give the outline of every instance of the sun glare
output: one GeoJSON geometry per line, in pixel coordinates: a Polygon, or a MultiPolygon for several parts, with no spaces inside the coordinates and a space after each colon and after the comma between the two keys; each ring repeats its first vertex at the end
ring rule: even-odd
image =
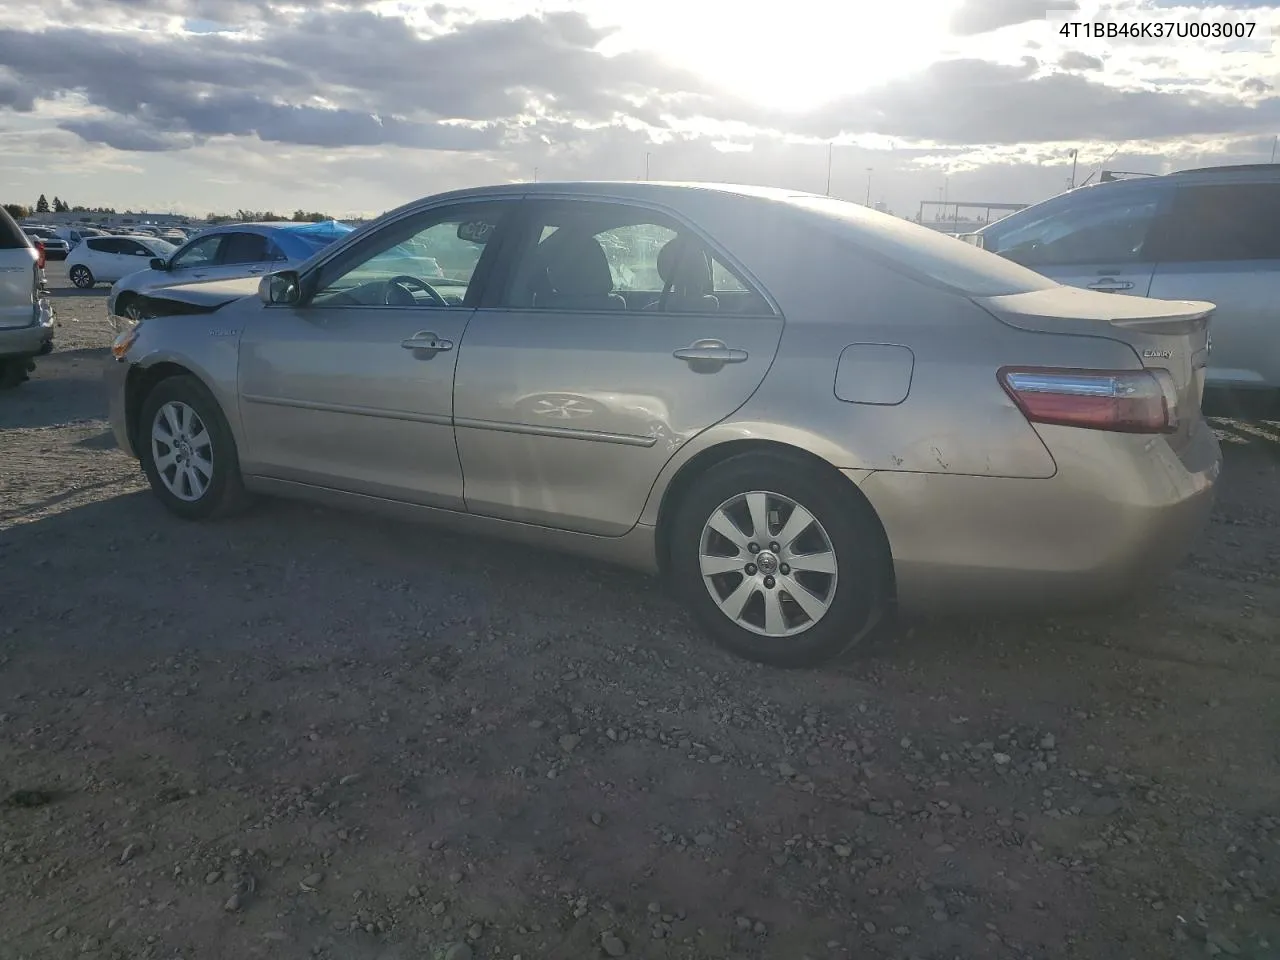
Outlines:
{"type": "Polygon", "coordinates": [[[920,0],[910,5],[910,15],[901,7],[850,2],[842,5],[825,0],[796,0],[778,5],[680,0],[652,0],[641,6],[597,2],[575,4],[595,20],[620,28],[602,49],[643,49],[655,52],[742,97],[769,109],[804,111],[930,64],[949,40],[947,22],[956,0],[920,0]]]}

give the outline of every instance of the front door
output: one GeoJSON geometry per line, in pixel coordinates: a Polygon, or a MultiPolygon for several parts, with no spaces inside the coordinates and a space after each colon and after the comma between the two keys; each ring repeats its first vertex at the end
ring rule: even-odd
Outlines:
{"type": "Polygon", "coordinates": [[[1141,182],[1099,188],[1096,194],[1082,193],[1075,202],[1001,232],[997,222],[987,239],[987,248],[1063,284],[1104,292],[1146,297],[1150,286],[1154,264],[1148,241],[1168,199],[1170,192],[1141,182]]]}
{"type": "Polygon", "coordinates": [[[466,506],[474,513],[602,535],[620,535],[634,526],[660,471],[684,442],[739,408],[759,385],[776,352],[783,322],[768,300],[686,226],[659,212],[629,204],[567,199],[528,201],[503,250],[501,291],[475,314],[463,340],[455,387],[455,436],[465,478],[466,506]]]}
{"type": "Polygon", "coordinates": [[[245,447],[242,456],[246,472],[386,498],[451,508],[462,508],[462,476],[452,433],[452,392],[458,349],[481,288],[492,236],[507,207],[503,202],[449,204],[396,221],[342,251],[303,279],[304,300],[297,306],[262,306],[247,326],[241,342],[239,385],[245,447]],[[425,252],[416,260],[405,252],[425,252]]]}
{"type": "Polygon", "coordinates": [[[210,279],[210,273],[218,264],[220,251],[227,234],[217,233],[192,240],[175,253],[169,264],[169,279],[166,284],[175,284],[210,279]]]}

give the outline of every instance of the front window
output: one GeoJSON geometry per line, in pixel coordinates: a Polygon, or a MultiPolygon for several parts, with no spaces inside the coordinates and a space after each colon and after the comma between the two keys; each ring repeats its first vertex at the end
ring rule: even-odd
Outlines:
{"type": "Polygon", "coordinates": [[[1002,229],[983,234],[985,248],[1015,262],[1030,266],[1064,266],[1093,263],[1126,264],[1147,260],[1146,240],[1160,210],[1160,198],[1149,194],[1125,199],[1103,196],[1096,200],[1083,200],[1078,204],[1059,211],[1027,216],[1022,222],[1007,223],[1002,229]]]}
{"type": "Polygon", "coordinates": [[[179,269],[211,266],[217,262],[218,251],[223,241],[223,235],[214,235],[198,239],[190,243],[174,257],[171,265],[172,269],[179,269]]]}
{"type": "Polygon", "coordinates": [[[336,264],[337,274],[327,278],[322,273],[321,285],[310,301],[315,306],[447,307],[464,305],[477,267],[505,212],[504,204],[467,204],[389,225],[366,240],[350,260],[336,264]]]}

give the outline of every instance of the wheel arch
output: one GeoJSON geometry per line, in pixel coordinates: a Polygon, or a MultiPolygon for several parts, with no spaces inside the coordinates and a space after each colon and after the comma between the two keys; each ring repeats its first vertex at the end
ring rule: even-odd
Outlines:
{"type": "Polygon", "coordinates": [[[136,452],[138,448],[138,419],[148,396],[161,382],[179,376],[192,376],[208,389],[208,385],[198,373],[189,367],[172,360],[165,360],[144,367],[136,366],[130,370],[126,378],[125,391],[125,416],[131,448],[136,452]]]}
{"type": "Polygon", "coordinates": [[[884,526],[870,501],[847,476],[825,459],[807,450],[780,441],[764,439],[733,439],[716,444],[700,451],[680,466],[663,491],[658,511],[655,533],[655,553],[657,564],[664,577],[670,572],[671,525],[683,498],[698,479],[714,466],[744,455],[764,455],[790,460],[830,478],[843,490],[850,504],[864,513],[878,533],[886,561],[888,601],[893,602],[896,597],[896,583],[891,549],[884,526]]]}

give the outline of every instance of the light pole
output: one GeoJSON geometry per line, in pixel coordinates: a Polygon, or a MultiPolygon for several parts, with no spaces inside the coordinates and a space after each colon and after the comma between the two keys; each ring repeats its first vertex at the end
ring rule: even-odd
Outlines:
{"type": "Polygon", "coordinates": [[[871,207],[871,188],[873,168],[871,167],[866,167],[867,176],[866,199],[866,206],[871,207]]]}
{"type": "Polygon", "coordinates": [[[1071,154],[1073,162],[1070,184],[1070,188],[1074,189],[1076,180],[1076,176],[1078,156],[1078,149],[1072,149],[1071,154]]]}
{"type": "Polygon", "coordinates": [[[833,156],[834,143],[829,143],[825,195],[830,197],[831,189],[831,183],[833,156]]]}
{"type": "Polygon", "coordinates": [[[539,169],[536,165],[533,169],[533,182],[537,183],[538,179],[538,175],[539,169]]]}
{"type": "Polygon", "coordinates": [[[650,160],[651,154],[647,151],[645,154],[645,170],[644,179],[647,181],[650,177],[650,160]]]}

